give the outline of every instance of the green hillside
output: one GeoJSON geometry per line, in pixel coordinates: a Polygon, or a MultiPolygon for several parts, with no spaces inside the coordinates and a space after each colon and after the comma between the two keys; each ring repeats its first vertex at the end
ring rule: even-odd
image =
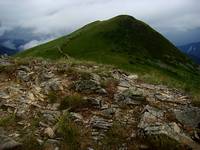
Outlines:
{"type": "Polygon", "coordinates": [[[20,53],[16,56],[21,57],[38,57],[49,58],[55,60],[63,57],[68,56],[81,60],[93,61],[104,64],[110,64],[129,71],[138,73],[145,79],[154,82],[163,82],[168,85],[189,89],[193,92],[198,92],[200,81],[199,72],[196,65],[188,58],[178,50],[178,49],[159,33],[143,22],[136,19],[130,16],[125,15],[121,15],[105,21],[98,21],[91,23],[68,35],[47,43],[30,49],[20,53]]]}

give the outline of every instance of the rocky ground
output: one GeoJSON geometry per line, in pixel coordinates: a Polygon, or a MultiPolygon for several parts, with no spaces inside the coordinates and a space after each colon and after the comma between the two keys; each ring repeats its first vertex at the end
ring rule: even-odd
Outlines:
{"type": "Polygon", "coordinates": [[[142,82],[136,74],[131,74],[112,67],[99,65],[88,63],[76,63],[68,61],[58,62],[53,62],[37,59],[22,60],[6,58],[0,58],[0,150],[9,149],[30,149],[34,150],[38,149],[51,150],[80,150],[84,149],[91,150],[135,150],[144,149],[148,150],[165,149],[171,150],[176,149],[189,149],[200,150],[200,109],[191,105],[191,99],[184,93],[176,89],[172,89],[162,85],[153,85],[142,82]]]}

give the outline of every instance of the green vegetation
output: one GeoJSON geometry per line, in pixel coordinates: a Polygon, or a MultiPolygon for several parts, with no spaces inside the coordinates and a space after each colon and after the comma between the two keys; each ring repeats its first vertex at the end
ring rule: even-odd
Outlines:
{"type": "Polygon", "coordinates": [[[87,130],[82,128],[74,123],[74,122],[70,120],[70,116],[69,113],[67,113],[60,117],[60,118],[58,122],[58,133],[63,137],[63,141],[61,149],[73,150],[80,149],[86,149],[88,145],[90,136],[89,137],[89,132],[87,132],[87,130]]]}
{"type": "Polygon", "coordinates": [[[159,149],[165,150],[169,150],[167,149],[174,150],[185,150],[189,148],[184,146],[185,145],[180,145],[178,142],[173,139],[170,138],[163,134],[159,135],[155,135],[147,138],[146,140],[151,147],[152,150],[161,150],[159,149]]]}
{"type": "Polygon", "coordinates": [[[191,94],[194,98],[199,99],[200,83],[200,74],[197,68],[197,65],[193,63],[190,59],[183,54],[165,38],[145,23],[130,16],[123,15],[104,21],[97,21],[89,24],[74,32],[67,36],[65,36],[55,40],[20,53],[15,56],[18,57],[28,57],[26,56],[47,58],[55,60],[66,58],[66,55],[82,61],[82,60],[93,61],[102,64],[109,64],[125,70],[139,74],[141,79],[156,84],[165,84],[171,87],[181,88],[191,94]]]}
{"type": "Polygon", "coordinates": [[[35,137],[34,132],[31,131],[30,133],[24,135],[23,139],[22,140],[23,145],[22,150],[28,150],[26,149],[31,150],[42,150],[42,146],[38,143],[36,136],[35,137]]]}
{"type": "Polygon", "coordinates": [[[117,121],[116,120],[113,124],[113,125],[108,131],[103,139],[101,140],[102,144],[99,148],[98,145],[96,149],[104,149],[108,150],[115,149],[119,149],[123,146],[121,145],[125,145],[129,148],[127,149],[136,149],[138,148],[134,145],[134,141],[129,141],[130,139],[130,135],[132,130],[126,126],[117,121]]]}
{"type": "Polygon", "coordinates": [[[62,110],[67,109],[71,109],[71,110],[83,108],[89,105],[86,99],[85,101],[82,96],[78,94],[73,94],[75,95],[66,96],[65,98],[61,99],[60,106],[58,107],[62,110]]]}
{"type": "Polygon", "coordinates": [[[12,125],[15,123],[16,118],[14,114],[13,114],[0,118],[0,127],[4,127],[12,125]]]}

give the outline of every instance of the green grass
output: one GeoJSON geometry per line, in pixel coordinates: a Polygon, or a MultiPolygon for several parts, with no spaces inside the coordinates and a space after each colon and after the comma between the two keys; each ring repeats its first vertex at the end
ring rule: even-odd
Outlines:
{"type": "Polygon", "coordinates": [[[81,61],[93,61],[102,64],[109,64],[121,69],[131,72],[139,74],[143,80],[154,83],[170,85],[168,86],[183,89],[198,99],[200,91],[200,74],[195,64],[187,57],[178,50],[178,49],[159,33],[143,22],[136,19],[130,16],[122,15],[123,16],[118,16],[108,20],[102,21],[98,21],[91,23],[76,31],[68,35],[42,45],[33,48],[16,55],[16,57],[39,57],[48,58],[54,60],[58,60],[64,58],[63,54],[60,53],[59,48],[64,53],[72,57],[81,61]]]}
{"type": "Polygon", "coordinates": [[[74,94],[72,95],[64,97],[66,98],[61,99],[59,109],[64,110],[64,109],[68,109],[73,110],[83,108],[88,106],[90,104],[86,101],[88,100],[82,99],[84,98],[80,95],[78,94],[74,94]]]}
{"type": "Polygon", "coordinates": [[[61,148],[62,149],[70,150],[85,149],[87,148],[89,143],[91,142],[89,138],[90,138],[90,135],[88,131],[87,133],[87,129],[84,128],[75,124],[70,118],[70,117],[69,113],[66,113],[62,116],[61,116],[58,122],[58,132],[61,136],[63,139],[62,145],[61,148]]]}
{"type": "Polygon", "coordinates": [[[12,125],[14,125],[16,120],[16,118],[14,114],[10,114],[12,115],[5,116],[0,118],[0,127],[6,127],[12,125]]]}

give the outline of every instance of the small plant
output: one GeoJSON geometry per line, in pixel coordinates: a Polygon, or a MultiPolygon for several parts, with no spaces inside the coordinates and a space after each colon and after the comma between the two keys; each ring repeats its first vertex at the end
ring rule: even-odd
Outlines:
{"type": "Polygon", "coordinates": [[[111,98],[113,98],[115,93],[116,93],[117,89],[118,81],[114,79],[109,79],[111,80],[108,80],[101,82],[101,86],[106,89],[107,93],[108,91],[108,96],[111,98]]]}
{"type": "Polygon", "coordinates": [[[177,141],[170,138],[163,134],[159,135],[156,135],[147,137],[146,141],[148,142],[152,149],[157,150],[168,150],[170,147],[170,150],[184,150],[188,148],[184,148],[184,146],[179,144],[177,141]]]}
{"type": "Polygon", "coordinates": [[[62,110],[69,108],[73,110],[76,109],[82,108],[88,106],[88,101],[86,100],[84,100],[82,96],[78,94],[73,94],[75,95],[68,96],[62,99],[60,103],[60,107],[58,107],[62,110]]]}
{"type": "Polygon", "coordinates": [[[30,133],[25,135],[22,140],[23,145],[22,150],[42,150],[42,146],[38,143],[36,136],[35,136],[33,131],[30,133]]]}
{"type": "Polygon", "coordinates": [[[14,124],[16,119],[15,115],[13,114],[3,117],[0,118],[0,127],[9,126],[14,124]]]}
{"type": "Polygon", "coordinates": [[[90,80],[91,78],[91,74],[88,72],[80,72],[80,76],[81,80],[90,80]]]}
{"type": "Polygon", "coordinates": [[[70,116],[69,113],[67,113],[60,117],[59,121],[58,122],[58,132],[63,138],[63,142],[61,148],[61,149],[74,150],[79,149],[81,144],[79,143],[82,141],[81,138],[81,131],[79,127],[73,122],[70,120],[70,116]]]}
{"type": "Polygon", "coordinates": [[[47,96],[48,102],[52,104],[57,102],[58,100],[58,94],[54,91],[53,91],[49,92],[49,94],[47,96]]]}
{"type": "Polygon", "coordinates": [[[127,128],[118,122],[114,122],[113,126],[111,127],[102,141],[102,142],[105,147],[105,148],[110,149],[119,149],[122,145],[123,144],[127,143],[127,139],[129,136],[127,130],[127,128]]]}

